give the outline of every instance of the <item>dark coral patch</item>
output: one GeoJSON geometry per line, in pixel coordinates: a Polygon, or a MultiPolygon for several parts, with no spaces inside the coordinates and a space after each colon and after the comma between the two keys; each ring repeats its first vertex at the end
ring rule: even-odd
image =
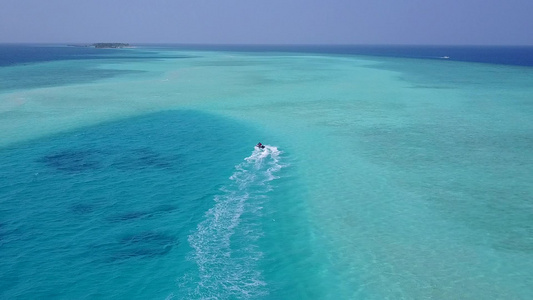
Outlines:
{"type": "Polygon", "coordinates": [[[171,249],[179,243],[173,236],[151,231],[147,231],[122,237],[119,241],[117,250],[113,252],[112,259],[114,261],[119,261],[132,258],[150,258],[164,255],[171,251],[171,249]]]}
{"type": "Polygon", "coordinates": [[[74,173],[98,169],[102,165],[95,159],[95,152],[86,150],[66,150],[60,152],[44,156],[39,161],[51,168],[62,171],[74,173]]]}

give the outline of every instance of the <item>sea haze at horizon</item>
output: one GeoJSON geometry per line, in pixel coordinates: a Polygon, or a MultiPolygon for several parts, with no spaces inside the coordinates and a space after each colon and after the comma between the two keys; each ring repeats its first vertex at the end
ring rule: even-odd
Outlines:
{"type": "Polygon", "coordinates": [[[0,298],[81,299],[529,299],[533,297],[533,205],[531,201],[533,176],[533,75],[531,47],[409,47],[147,46],[116,50],[33,45],[0,45],[0,114],[0,298]],[[252,147],[259,141],[267,145],[265,151],[252,147]]]}

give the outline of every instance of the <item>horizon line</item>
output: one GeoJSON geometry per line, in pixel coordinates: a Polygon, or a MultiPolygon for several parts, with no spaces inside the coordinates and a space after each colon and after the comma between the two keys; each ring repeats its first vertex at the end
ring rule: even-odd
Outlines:
{"type": "Polygon", "coordinates": [[[132,46],[139,45],[169,45],[192,46],[397,46],[408,46],[431,47],[533,47],[533,44],[434,44],[412,43],[193,43],[171,42],[0,42],[0,45],[5,45],[7,44],[14,45],[91,45],[97,43],[121,43],[128,44],[132,46]]]}

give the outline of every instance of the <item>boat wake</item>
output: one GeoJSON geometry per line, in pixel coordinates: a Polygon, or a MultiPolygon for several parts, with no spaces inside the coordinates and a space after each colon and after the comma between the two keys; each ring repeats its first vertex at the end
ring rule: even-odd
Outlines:
{"type": "Polygon", "coordinates": [[[266,284],[262,279],[262,275],[257,265],[263,254],[256,243],[262,234],[260,220],[262,205],[267,198],[267,193],[272,189],[270,182],[277,178],[276,173],[283,167],[280,161],[280,152],[276,147],[265,145],[264,149],[255,148],[251,155],[241,163],[235,166],[235,172],[231,175],[229,184],[220,189],[220,194],[214,197],[215,205],[206,212],[204,220],[197,225],[196,231],[189,236],[188,241],[193,250],[190,258],[197,266],[196,274],[188,274],[187,282],[182,288],[188,289],[186,298],[195,299],[251,299],[268,294],[266,284]]]}

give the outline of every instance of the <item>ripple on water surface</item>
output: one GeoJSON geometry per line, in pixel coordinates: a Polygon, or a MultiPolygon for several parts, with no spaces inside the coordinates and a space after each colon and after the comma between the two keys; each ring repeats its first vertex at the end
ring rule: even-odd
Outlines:
{"type": "Polygon", "coordinates": [[[2,254],[0,281],[0,296],[7,298],[52,298],[75,299],[84,297],[97,286],[104,298],[122,297],[153,298],[159,294],[163,299],[176,288],[175,278],[186,269],[196,266],[186,258],[190,250],[188,236],[202,220],[203,215],[213,204],[213,196],[232,173],[233,167],[247,155],[251,138],[242,132],[242,124],[191,111],[179,112],[166,112],[108,123],[17,145],[1,150],[0,164],[8,167],[0,169],[0,195],[2,207],[0,214],[0,250],[2,254]],[[142,282],[143,278],[150,278],[150,286],[142,282]],[[220,147],[212,147],[214,141],[220,147]]]}

